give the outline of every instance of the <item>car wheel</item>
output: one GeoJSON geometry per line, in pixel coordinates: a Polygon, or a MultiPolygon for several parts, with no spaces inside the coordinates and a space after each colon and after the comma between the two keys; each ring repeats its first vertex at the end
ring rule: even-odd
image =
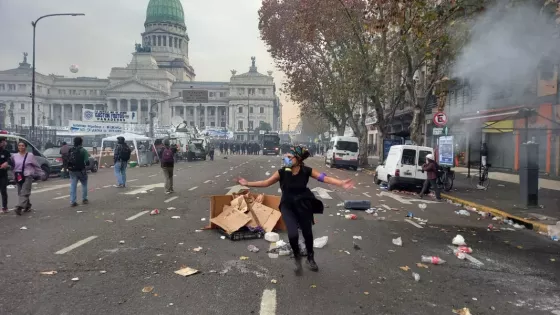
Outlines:
{"type": "Polygon", "coordinates": [[[382,182],[382,181],[378,179],[378,176],[376,172],[374,175],[374,182],[376,185],[380,185],[382,182]]]}
{"type": "Polygon", "coordinates": [[[94,163],[91,170],[92,173],[96,173],[98,170],[98,164],[99,163],[95,162],[94,163]]]}
{"type": "Polygon", "coordinates": [[[390,177],[388,179],[388,183],[387,187],[388,191],[391,191],[395,189],[397,185],[396,184],[396,180],[394,178],[390,177]]]}
{"type": "Polygon", "coordinates": [[[42,165],[41,168],[43,172],[43,176],[42,174],[41,179],[43,181],[47,181],[49,179],[50,175],[50,168],[46,165],[42,165]]]}

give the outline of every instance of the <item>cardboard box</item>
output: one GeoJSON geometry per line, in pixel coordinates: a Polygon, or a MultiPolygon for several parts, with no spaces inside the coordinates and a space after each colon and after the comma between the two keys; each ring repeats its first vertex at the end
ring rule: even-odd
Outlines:
{"type": "MultiPolygon", "coordinates": [[[[283,220],[279,209],[280,197],[271,195],[264,195],[262,205],[267,207],[256,206],[255,214],[265,230],[272,229],[285,231],[287,229],[283,220]],[[270,212],[267,208],[273,209],[271,213],[270,212]],[[263,221],[265,217],[267,219],[263,221]]],[[[230,205],[234,198],[232,195],[216,195],[210,197],[210,224],[208,228],[214,229],[219,227],[211,221],[212,219],[217,218],[224,212],[224,208],[228,211],[232,211],[230,205]]],[[[241,226],[248,224],[254,224],[251,212],[244,213],[250,219],[241,226]]],[[[251,195],[255,198],[259,197],[256,195],[251,195]]]]}

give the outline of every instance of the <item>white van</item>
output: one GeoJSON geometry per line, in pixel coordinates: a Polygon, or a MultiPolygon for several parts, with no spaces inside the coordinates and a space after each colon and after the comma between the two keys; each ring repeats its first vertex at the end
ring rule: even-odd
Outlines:
{"type": "Polygon", "coordinates": [[[426,161],[425,157],[429,154],[433,154],[433,149],[429,147],[412,145],[395,145],[391,147],[387,157],[383,163],[376,168],[374,180],[377,185],[383,182],[388,182],[388,190],[392,190],[399,186],[412,185],[416,186],[421,185],[426,180],[427,176],[426,172],[422,172],[422,166],[426,161]]]}
{"type": "Polygon", "coordinates": [[[332,168],[337,166],[344,167],[352,168],[357,170],[358,166],[359,146],[359,139],[356,137],[338,136],[334,136],[330,141],[325,157],[325,164],[332,168]]]}

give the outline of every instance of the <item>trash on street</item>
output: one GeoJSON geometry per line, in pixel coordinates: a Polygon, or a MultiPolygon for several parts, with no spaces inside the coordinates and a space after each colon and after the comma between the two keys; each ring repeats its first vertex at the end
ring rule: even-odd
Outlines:
{"type": "Polygon", "coordinates": [[[351,220],[356,220],[357,218],[358,217],[354,214],[348,214],[344,216],[346,217],[344,218],[351,220]]]}
{"type": "Polygon", "coordinates": [[[160,213],[158,209],[155,209],[151,211],[150,214],[151,215],[158,215],[160,213]]]}
{"type": "Polygon", "coordinates": [[[168,207],[167,210],[174,210],[177,208],[173,207],[168,207]]]}
{"type": "Polygon", "coordinates": [[[265,233],[265,240],[271,242],[278,242],[280,239],[279,234],[274,232],[269,232],[265,233]]]}
{"type": "Polygon", "coordinates": [[[170,218],[175,219],[180,219],[180,216],[173,216],[170,218]]]}
{"type": "Polygon", "coordinates": [[[250,245],[247,247],[248,251],[255,253],[259,252],[259,248],[254,245],[250,245]]]}
{"type": "Polygon", "coordinates": [[[198,273],[199,271],[195,269],[188,267],[184,267],[180,269],[174,272],[174,273],[185,277],[198,273]]]}
{"type": "Polygon", "coordinates": [[[399,267],[401,270],[405,271],[409,271],[410,269],[410,267],[408,266],[403,266],[399,267]]]}
{"type": "Polygon", "coordinates": [[[193,251],[198,252],[202,250],[202,247],[199,246],[199,247],[194,248],[193,251]]]}
{"type": "Polygon", "coordinates": [[[466,244],[464,237],[458,234],[458,235],[455,236],[452,241],[452,244],[458,246],[465,246],[466,244]]]}
{"type": "Polygon", "coordinates": [[[458,210],[460,211],[455,211],[456,214],[464,216],[470,216],[470,213],[466,210],[458,210]]]}
{"type": "Polygon", "coordinates": [[[444,264],[446,261],[436,256],[422,256],[421,259],[422,262],[426,263],[430,263],[435,265],[444,264]]]}
{"type": "Polygon", "coordinates": [[[275,279],[273,279],[272,278],[271,283],[276,284],[277,282],[277,280],[275,279]]]}
{"type": "Polygon", "coordinates": [[[454,314],[463,315],[472,315],[472,314],[469,309],[469,308],[464,307],[466,308],[458,309],[454,309],[452,310],[454,314]]]}
{"type": "Polygon", "coordinates": [[[397,246],[401,246],[403,245],[401,237],[399,237],[392,240],[392,242],[393,244],[397,246]]]}
{"type": "Polygon", "coordinates": [[[423,210],[427,208],[427,205],[423,203],[419,204],[418,203],[418,207],[423,210]]]}
{"type": "Polygon", "coordinates": [[[39,273],[42,275],[56,275],[57,273],[57,271],[53,271],[55,270],[51,271],[45,271],[39,273]]]}
{"type": "Polygon", "coordinates": [[[358,240],[362,240],[362,237],[360,236],[353,236],[353,239],[358,240]]]}
{"type": "Polygon", "coordinates": [[[412,274],[415,281],[418,282],[420,281],[420,275],[418,273],[414,273],[414,271],[412,274]]]}
{"type": "Polygon", "coordinates": [[[430,268],[428,266],[422,263],[416,263],[417,267],[426,269],[430,268]]]}
{"type": "Polygon", "coordinates": [[[247,260],[250,258],[246,256],[242,256],[241,255],[240,260],[247,260]]]}
{"type": "Polygon", "coordinates": [[[22,230],[26,230],[29,229],[25,226],[23,226],[19,229],[22,230]]]}
{"type": "Polygon", "coordinates": [[[371,208],[371,201],[369,200],[345,200],[343,204],[343,205],[345,209],[354,210],[367,210],[371,208]]]}
{"type": "Polygon", "coordinates": [[[328,240],[328,236],[325,236],[321,237],[314,239],[313,243],[313,247],[316,248],[322,248],[327,245],[328,240]]]}
{"type": "Polygon", "coordinates": [[[74,277],[76,278],[73,278],[70,280],[76,282],[80,280],[78,277],[74,277]]]}

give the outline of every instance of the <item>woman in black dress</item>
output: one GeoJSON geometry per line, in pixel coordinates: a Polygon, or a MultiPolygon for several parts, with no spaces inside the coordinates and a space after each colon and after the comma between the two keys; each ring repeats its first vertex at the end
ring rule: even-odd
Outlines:
{"type": "Polygon", "coordinates": [[[309,157],[309,150],[298,146],[291,149],[289,153],[284,157],[284,167],[267,179],[262,181],[250,182],[242,178],[238,179],[239,184],[250,187],[268,187],[279,181],[282,192],[280,206],[280,210],[288,231],[289,242],[292,248],[295,260],[296,267],[295,271],[299,274],[302,269],[301,258],[298,241],[299,236],[298,229],[302,230],[308,255],[307,260],[309,269],[313,271],[318,271],[318,267],[314,259],[312,226],[313,222],[313,209],[303,206],[302,199],[307,198],[314,198],[314,196],[307,186],[310,177],[325,183],[339,186],[348,189],[352,188],[354,184],[351,179],[343,180],[325,176],[327,175],[304,165],[304,160],[309,157]]]}

